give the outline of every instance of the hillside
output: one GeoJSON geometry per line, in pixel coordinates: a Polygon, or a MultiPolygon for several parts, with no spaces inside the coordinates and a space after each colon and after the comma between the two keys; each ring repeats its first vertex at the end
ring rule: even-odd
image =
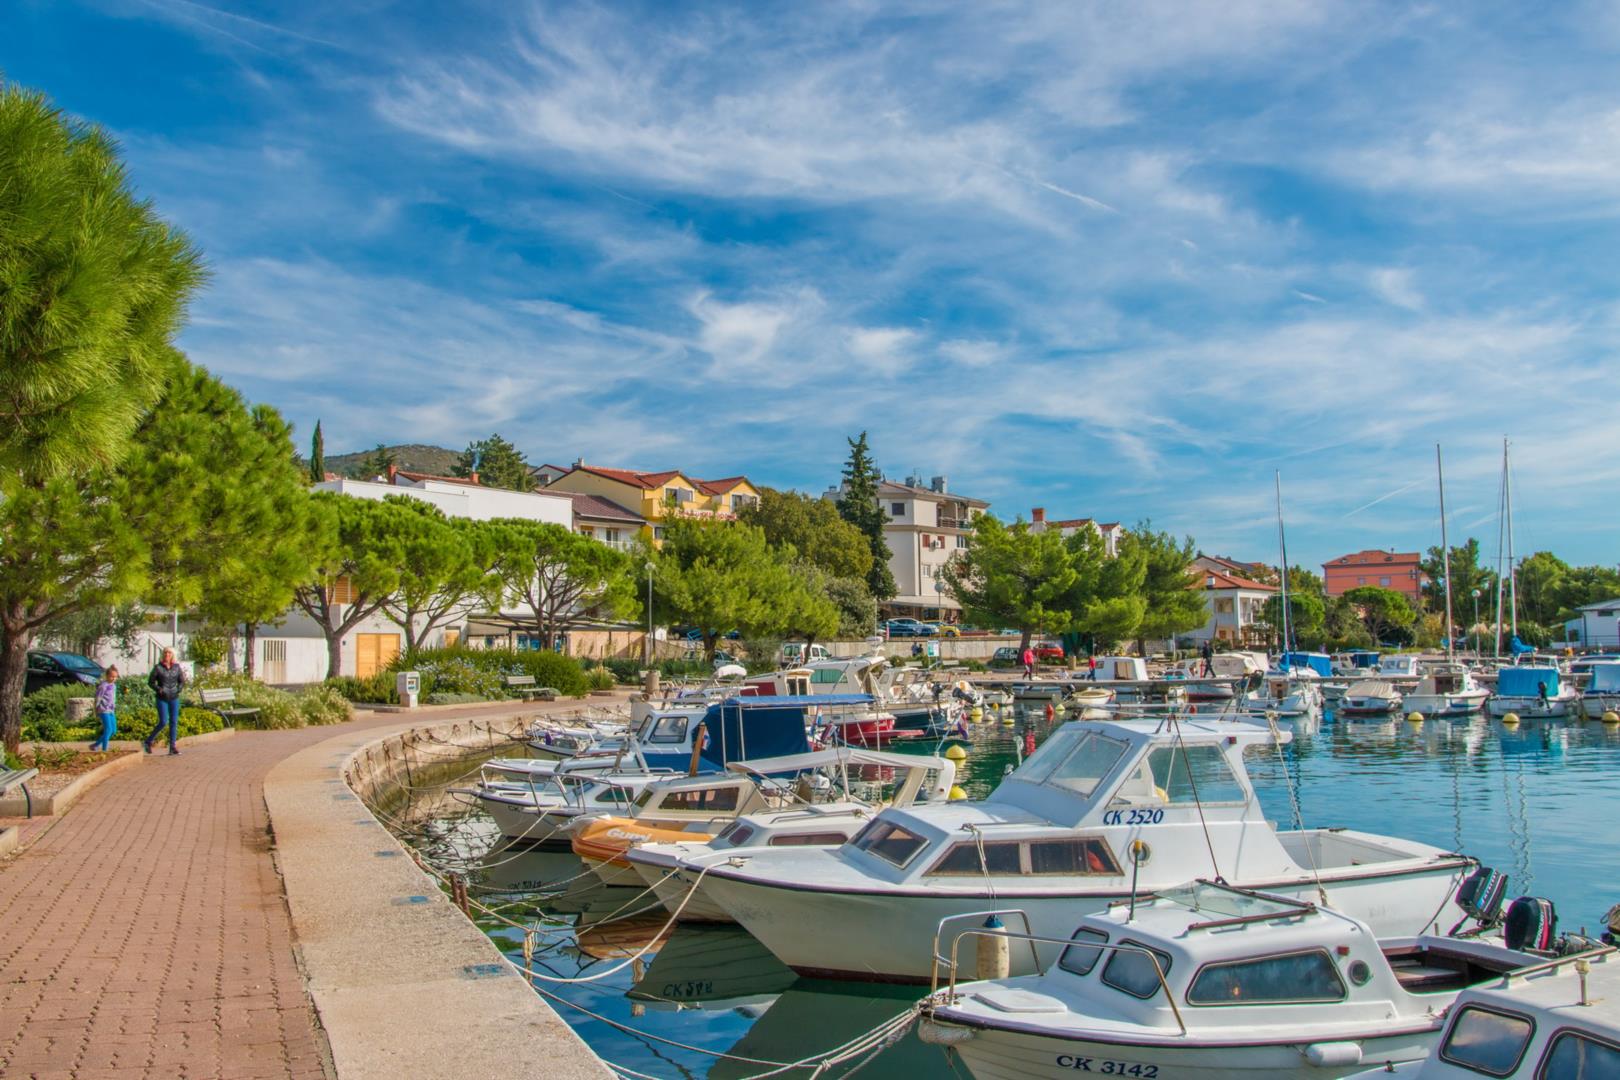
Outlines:
{"type": "MultiPolygon", "coordinates": [[[[461,451],[425,444],[403,444],[386,448],[393,453],[396,465],[402,470],[448,476],[461,451]]],[[[341,475],[356,476],[362,463],[372,455],[373,451],[369,449],[350,453],[325,455],[326,470],[341,475]]]]}

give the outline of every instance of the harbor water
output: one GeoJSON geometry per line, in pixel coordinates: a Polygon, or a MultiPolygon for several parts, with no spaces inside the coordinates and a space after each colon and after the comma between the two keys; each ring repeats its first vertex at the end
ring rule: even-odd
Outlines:
{"type": "MultiPolygon", "coordinates": [[[[431,864],[464,873],[472,897],[496,914],[475,914],[476,921],[510,957],[537,974],[532,984],[602,1057],[626,1075],[677,1078],[807,1077],[813,1068],[781,1069],[790,1062],[813,1061],[911,1007],[923,989],[799,979],[736,927],[683,925],[666,932],[667,913],[638,888],[590,885],[574,855],[513,849],[481,812],[432,785],[412,790],[406,802],[390,808],[389,821],[431,864]]],[[[1599,932],[1608,907],[1620,901],[1620,831],[1608,826],[1620,813],[1620,730],[1594,722],[1533,722],[1510,728],[1482,716],[1466,721],[1334,721],[1283,724],[1295,737],[1281,752],[1251,752],[1249,770],[1267,814],[1280,828],[1338,826],[1409,838],[1467,853],[1509,875],[1509,896],[1544,896],[1556,904],[1560,930],[1599,932]]],[[[1027,730],[1039,741],[1055,725],[1040,713],[1005,710],[970,728],[971,744],[960,781],[971,797],[984,797],[1016,762],[1027,730]]],[[[948,1077],[967,1075],[940,1047],[922,1044],[912,1030],[873,1059],[857,1059],[819,1074],[834,1078],[856,1067],[869,1076],[948,1077]]],[[[936,751],[931,739],[916,751],[936,751]]]]}

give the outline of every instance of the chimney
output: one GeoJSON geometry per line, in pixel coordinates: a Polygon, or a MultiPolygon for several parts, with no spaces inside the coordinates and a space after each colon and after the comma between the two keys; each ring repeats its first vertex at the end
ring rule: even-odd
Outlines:
{"type": "Polygon", "coordinates": [[[387,482],[391,485],[397,485],[398,466],[391,462],[387,467],[387,482]]]}
{"type": "Polygon", "coordinates": [[[573,464],[573,468],[582,468],[585,464],[583,457],[581,456],[576,458],[575,462],[573,464]]]}
{"type": "Polygon", "coordinates": [[[1036,507],[1032,509],[1032,523],[1044,523],[1045,519],[1045,510],[1041,507],[1036,507]]]}
{"type": "Polygon", "coordinates": [[[931,488],[933,492],[940,494],[947,494],[947,477],[942,475],[937,475],[931,478],[931,488]]]}

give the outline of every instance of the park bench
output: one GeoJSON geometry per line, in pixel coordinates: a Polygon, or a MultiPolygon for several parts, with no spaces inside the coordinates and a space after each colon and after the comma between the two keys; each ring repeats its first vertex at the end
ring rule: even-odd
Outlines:
{"type": "Polygon", "coordinates": [[[255,707],[238,707],[234,705],[236,698],[236,690],[229,688],[205,689],[200,691],[201,704],[203,708],[220,716],[226,725],[233,725],[237,719],[255,716],[261,711],[255,707]]]}
{"type": "Polygon", "coordinates": [[[32,806],[31,795],[28,789],[28,782],[38,775],[38,770],[34,768],[14,770],[6,770],[0,767],[0,797],[6,796],[13,787],[19,788],[24,795],[26,807],[26,816],[32,818],[32,806]]]}
{"type": "Polygon", "coordinates": [[[558,692],[555,688],[537,686],[535,677],[531,675],[510,675],[504,677],[504,683],[507,690],[518,695],[525,701],[538,700],[552,701],[556,699],[558,692]]]}

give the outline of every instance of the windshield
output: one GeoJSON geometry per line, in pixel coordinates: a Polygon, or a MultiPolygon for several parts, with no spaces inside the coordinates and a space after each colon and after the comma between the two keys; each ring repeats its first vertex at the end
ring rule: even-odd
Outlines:
{"type": "Polygon", "coordinates": [[[1018,779],[1060,788],[1088,798],[1128,750],[1128,744],[1097,733],[1075,728],[1063,728],[1049,739],[1012,775],[1018,779]]]}
{"type": "Polygon", "coordinates": [[[71,671],[98,674],[102,671],[102,667],[82,655],[70,653],[54,653],[49,655],[65,668],[71,671]]]}

